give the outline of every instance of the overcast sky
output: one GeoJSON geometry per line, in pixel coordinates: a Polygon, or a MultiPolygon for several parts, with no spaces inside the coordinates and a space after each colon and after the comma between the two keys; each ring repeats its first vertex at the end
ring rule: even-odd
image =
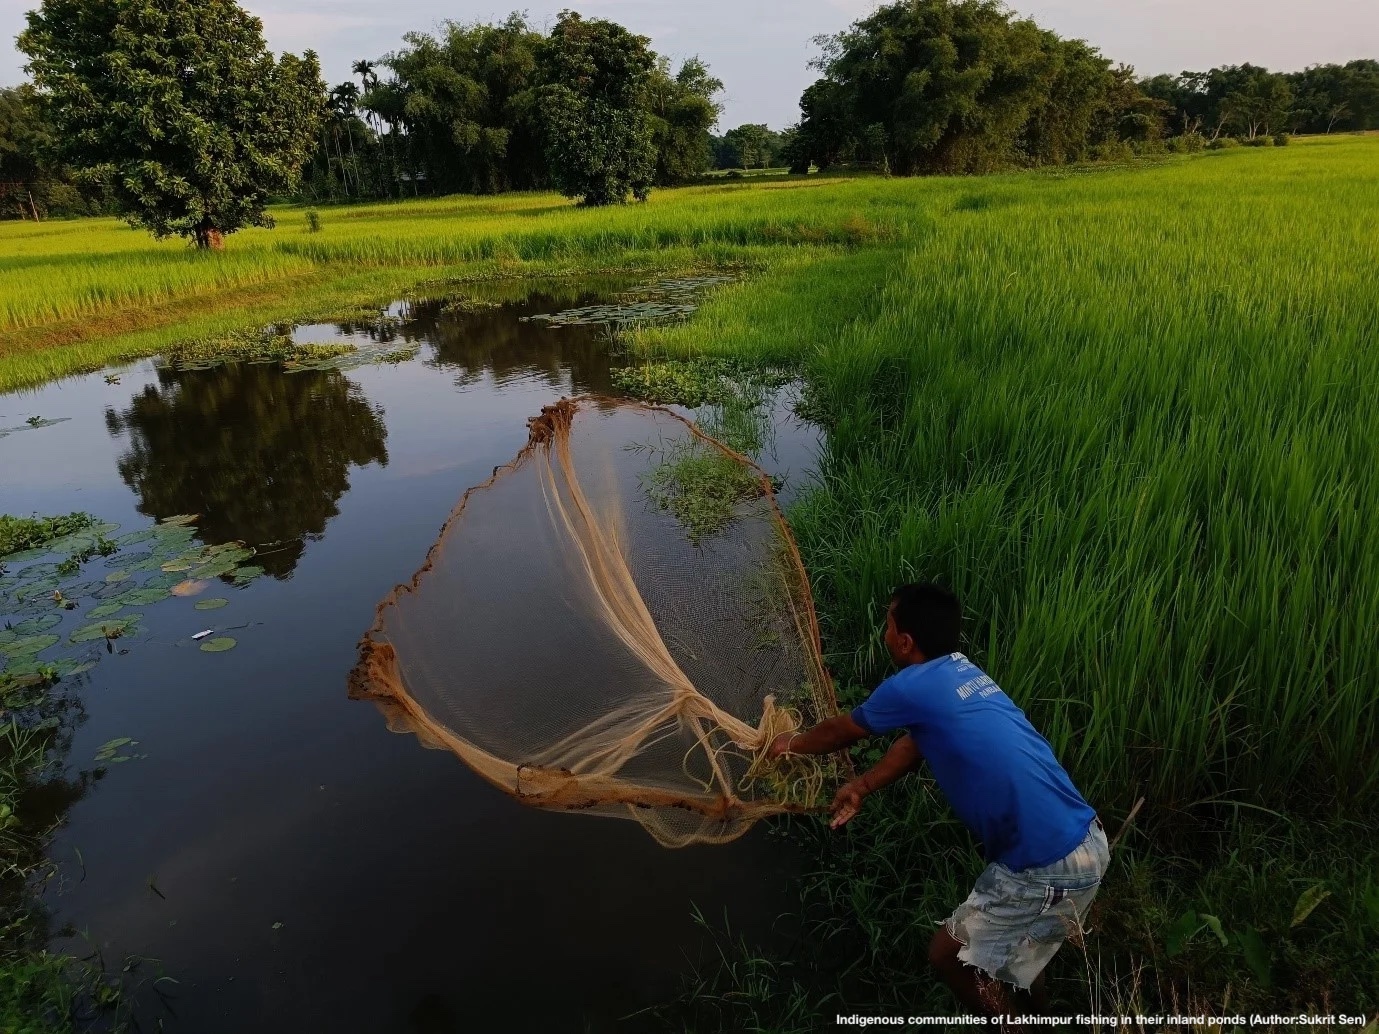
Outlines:
{"type": "MultiPolygon", "coordinates": [[[[1134,65],[1143,75],[1250,61],[1280,70],[1295,70],[1311,64],[1379,56],[1379,0],[1015,0],[1014,9],[1063,35],[1087,39],[1111,59],[1134,65]]],[[[778,129],[798,119],[798,97],[815,76],[806,65],[815,52],[810,40],[818,34],[836,32],[876,5],[870,0],[568,0],[524,5],[534,25],[545,26],[562,8],[572,7],[589,16],[609,17],[652,39],[655,50],[676,59],[698,54],[726,84],[722,127],[762,121],[778,129]]],[[[404,31],[430,29],[443,19],[491,20],[503,17],[512,8],[483,0],[248,0],[244,5],[262,18],[269,45],[277,51],[315,49],[321,56],[328,83],[347,79],[354,59],[380,57],[398,46],[404,31]]],[[[24,27],[23,15],[37,0],[0,0],[0,85],[20,82],[24,57],[13,48],[13,37],[24,27]]]]}

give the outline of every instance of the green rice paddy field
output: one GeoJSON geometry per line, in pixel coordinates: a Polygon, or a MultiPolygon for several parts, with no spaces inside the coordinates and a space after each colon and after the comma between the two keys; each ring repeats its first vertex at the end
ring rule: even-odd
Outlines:
{"type": "MultiPolygon", "coordinates": [[[[300,209],[277,210],[278,228],[235,234],[223,254],[198,254],[108,220],[0,225],[0,388],[12,389],[204,335],[402,292],[424,281],[734,264],[750,275],[714,294],[690,322],[634,333],[629,344],[651,355],[729,355],[801,363],[810,410],[830,431],[819,483],[789,514],[816,589],[831,665],[849,701],[885,672],[877,629],[893,582],[938,577],[960,592],[968,614],[969,651],[1034,718],[1114,832],[1141,796],[1146,804],[1123,839],[1083,957],[1059,960],[1054,990],[1068,1005],[1379,1008],[1379,765],[1379,641],[1379,288],[1379,136],[1300,141],[1285,149],[1236,149],[1158,163],[956,179],[794,178],[657,192],[647,205],[587,212],[550,195],[439,199],[323,210],[321,232],[309,234],[300,209]]],[[[810,1030],[839,1003],[923,1012],[949,1005],[924,970],[933,925],[965,894],[979,860],[928,784],[916,779],[869,801],[863,818],[838,835],[796,823],[819,857],[800,906],[811,933],[791,959],[765,959],[725,935],[722,968],[701,973],[683,1022],[692,1029],[810,1030]]]]}

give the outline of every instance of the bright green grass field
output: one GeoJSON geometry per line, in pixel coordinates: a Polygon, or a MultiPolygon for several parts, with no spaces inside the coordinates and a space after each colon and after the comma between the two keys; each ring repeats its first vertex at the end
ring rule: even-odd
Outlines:
{"type": "MultiPolygon", "coordinates": [[[[655,192],[649,205],[585,212],[547,194],[324,209],[322,231],[309,235],[300,209],[278,210],[278,228],[235,234],[223,255],[199,255],[108,221],[0,225],[0,386],[15,386],[208,332],[446,277],[746,261],[753,275],[715,294],[691,322],[632,335],[647,354],[724,353],[803,362],[811,401],[831,432],[818,486],[790,515],[814,584],[832,665],[849,699],[885,671],[876,631],[894,582],[939,577],[963,596],[971,653],[1034,718],[1113,830],[1141,795],[1147,802],[1107,893],[1106,948],[1245,1003],[1379,1007],[1379,852],[1362,830],[1379,811],[1379,642],[1379,288],[1379,137],[1343,138],[1213,153],[1155,164],[957,179],[789,179],[655,192]],[[1220,917],[1227,943],[1203,933],[1166,955],[1170,927],[1187,908],[1220,917]],[[1333,894],[1305,923],[1289,925],[1300,894],[1320,882],[1333,894]]],[[[921,782],[871,803],[856,828],[826,843],[806,906],[841,952],[865,962],[836,979],[851,1005],[945,1003],[924,975],[924,941],[977,870],[968,846],[921,782]]],[[[809,1030],[818,995],[760,959],[728,973],[728,1027],[809,1030]]]]}

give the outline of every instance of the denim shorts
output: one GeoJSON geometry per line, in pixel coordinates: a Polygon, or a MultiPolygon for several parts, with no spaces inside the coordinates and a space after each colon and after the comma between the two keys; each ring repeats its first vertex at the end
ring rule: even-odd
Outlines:
{"type": "Polygon", "coordinates": [[[959,960],[1020,989],[1028,989],[1066,940],[1081,941],[1083,923],[1109,863],[1109,847],[1100,823],[1093,822],[1081,844],[1063,859],[1049,865],[1016,872],[999,863],[990,864],[979,877],[971,894],[944,923],[948,933],[964,946],[958,953],[959,960]]]}

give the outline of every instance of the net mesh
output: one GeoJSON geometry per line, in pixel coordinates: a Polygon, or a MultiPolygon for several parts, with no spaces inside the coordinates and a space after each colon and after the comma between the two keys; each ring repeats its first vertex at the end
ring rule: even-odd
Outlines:
{"type": "Polygon", "coordinates": [[[464,495],[417,574],[380,603],[351,678],[351,697],[375,701],[394,731],[414,733],[428,746],[451,750],[488,781],[529,805],[632,818],[666,846],[732,840],[764,816],[816,808],[842,761],[789,755],[768,763],[763,752],[774,736],[836,713],[805,573],[766,474],[671,411],[637,404],[588,398],[563,401],[530,421],[530,441],[514,461],[464,495]]]}

